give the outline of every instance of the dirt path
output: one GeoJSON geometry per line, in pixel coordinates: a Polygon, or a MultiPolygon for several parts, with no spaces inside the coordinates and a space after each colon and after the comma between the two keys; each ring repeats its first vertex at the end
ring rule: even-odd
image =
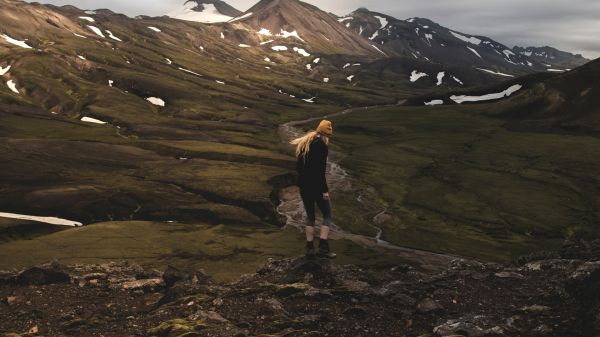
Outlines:
{"type": "MultiPolygon", "coordinates": [[[[417,265],[426,270],[438,271],[446,268],[451,261],[462,258],[455,256],[436,253],[397,246],[382,240],[383,231],[375,225],[377,218],[385,214],[386,210],[381,206],[375,206],[373,201],[367,200],[360,193],[356,197],[357,201],[371,209],[375,207],[379,209],[370,224],[378,233],[373,237],[351,233],[333,223],[331,227],[331,239],[344,239],[352,241],[362,246],[374,249],[382,249],[392,253],[402,259],[417,265]]],[[[280,204],[277,208],[277,212],[286,218],[286,229],[295,228],[302,231],[305,224],[304,219],[305,213],[297,186],[291,186],[282,190],[280,194],[280,204]]],[[[330,151],[327,173],[327,181],[332,194],[337,192],[356,193],[352,188],[351,178],[339,164],[341,154],[330,151]]],[[[280,136],[287,145],[291,139],[301,136],[303,132],[298,126],[315,121],[360,111],[367,111],[372,108],[380,108],[386,106],[373,106],[348,109],[332,114],[296,121],[292,121],[281,125],[279,129],[280,136]]]]}

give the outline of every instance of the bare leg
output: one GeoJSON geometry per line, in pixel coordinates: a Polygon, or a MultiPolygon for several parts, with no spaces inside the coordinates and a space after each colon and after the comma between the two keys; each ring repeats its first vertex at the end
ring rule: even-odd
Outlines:
{"type": "Polygon", "coordinates": [[[306,238],[307,242],[313,242],[314,240],[314,226],[310,226],[306,225],[305,228],[306,238]]]}
{"type": "Polygon", "coordinates": [[[320,229],[320,239],[323,240],[328,240],[329,233],[330,229],[329,226],[323,225],[322,225],[320,229]]]}

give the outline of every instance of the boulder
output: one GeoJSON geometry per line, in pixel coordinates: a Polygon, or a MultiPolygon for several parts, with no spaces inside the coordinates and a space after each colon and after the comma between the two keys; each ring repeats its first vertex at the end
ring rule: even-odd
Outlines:
{"type": "Polygon", "coordinates": [[[431,298],[426,298],[419,302],[416,307],[417,311],[421,313],[425,313],[438,312],[444,310],[444,307],[440,304],[431,298]]]}
{"type": "Polygon", "coordinates": [[[64,267],[58,264],[54,263],[53,264],[44,266],[37,267],[33,267],[22,272],[18,274],[16,280],[19,285],[42,285],[64,283],[69,283],[71,279],[70,275],[64,271],[64,267]]]}
{"type": "Polygon", "coordinates": [[[167,287],[171,287],[176,283],[180,281],[182,281],[186,279],[189,279],[189,275],[186,273],[174,267],[169,265],[166,269],[162,276],[164,282],[166,286],[167,287]]]}
{"type": "Polygon", "coordinates": [[[150,292],[155,291],[160,288],[164,285],[163,280],[157,278],[155,279],[147,279],[131,281],[125,282],[121,284],[121,288],[125,290],[135,291],[136,290],[148,291],[150,292]]]}
{"type": "Polygon", "coordinates": [[[515,272],[507,271],[503,271],[501,272],[495,273],[495,276],[499,278],[508,279],[517,279],[521,280],[525,278],[523,275],[515,272]]]}

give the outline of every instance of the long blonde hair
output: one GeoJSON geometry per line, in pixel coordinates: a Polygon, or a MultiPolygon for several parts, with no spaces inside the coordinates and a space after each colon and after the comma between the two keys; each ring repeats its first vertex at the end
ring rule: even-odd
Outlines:
{"type": "Polygon", "coordinates": [[[316,139],[314,138],[320,137],[327,145],[329,142],[329,137],[321,134],[315,131],[310,131],[303,136],[295,139],[289,143],[297,146],[295,152],[297,157],[303,156],[301,157],[305,158],[308,156],[310,149],[310,144],[316,139]]]}

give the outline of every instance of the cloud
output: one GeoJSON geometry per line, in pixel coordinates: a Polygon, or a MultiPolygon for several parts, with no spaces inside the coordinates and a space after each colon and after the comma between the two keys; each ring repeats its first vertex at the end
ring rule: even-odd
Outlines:
{"type": "MultiPolygon", "coordinates": [[[[600,43],[597,42],[600,35],[600,22],[597,18],[600,11],[600,1],[594,0],[500,0],[406,0],[400,1],[378,0],[304,0],[318,6],[322,9],[340,15],[346,14],[360,7],[364,7],[402,19],[417,16],[431,19],[446,27],[466,33],[487,36],[511,47],[515,45],[530,46],[540,46],[549,45],[560,49],[583,54],[590,59],[600,57],[600,43]]],[[[162,15],[181,5],[186,0],[131,0],[127,1],[117,0],[45,0],[46,2],[60,5],[72,4],[85,9],[107,8],[133,16],[138,14],[155,15],[162,15]]],[[[241,10],[246,10],[258,0],[225,0],[231,5],[241,10]]]]}

